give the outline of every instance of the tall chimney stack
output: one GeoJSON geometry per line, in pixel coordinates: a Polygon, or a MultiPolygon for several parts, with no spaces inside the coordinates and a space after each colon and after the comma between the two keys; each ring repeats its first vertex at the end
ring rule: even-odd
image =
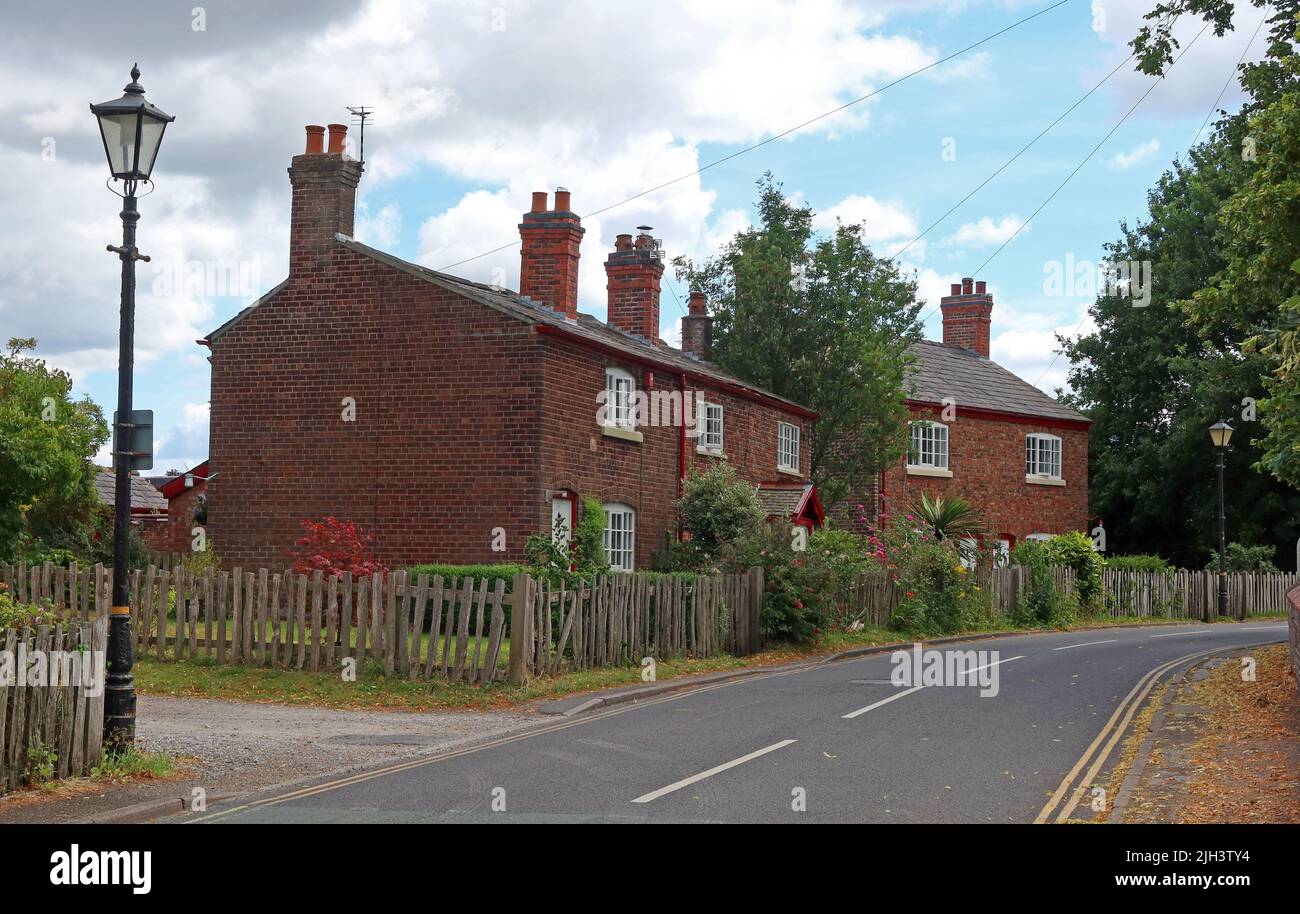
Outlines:
{"type": "Polygon", "coordinates": [[[944,344],[959,346],[973,351],[985,358],[990,356],[991,313],[993,304],[992,294],[987,292],[987,284],[983,281],[976,283],[973,278],[963,278],[961,282],[951,284],[950,295],[941,298],[944,344]]]}
{"type": "Polygon", "coordinates": [[[288,172],[292,188],[290,254],[290,274],[307,271],[323,264],[333,250],[336,234],[351,236],[354,230],[356,189],[362,172],[361,164],[343,154],[343,138],[347,128],[342,125],[330,125],[330,151],[325,149],[325,127],[310,124],[306,128],[306,145],[304,153],[293,158],[288,172]]]}
{"type": "Polygon", "coordinates": [[[661,280],[664,269],[663,254],[658,241],[650,235],[651,226],[639,226],[636,238],[626,234],[617,235],[615,250],[608,255],[605,265],[607,276],[608,310],[608,323],[612,326],[645,339],[653,344],[659,341],[660,298],[661,280]]]}
{"type": "Polygon", "coordinates": [[[682,320],[682,350],[695,356],[704,361],[711,361],[713,318],[709,315],[705,293],[699,290],[692,290],[689,297],[688,314],[682,320]]]}
{"type": "Polygon", "coordinates": [[[555,193],[555,210],[547,210],[547,192],[533,192],[531,210],[525,214],[519,228],[522,240],[521,253],[520,294],[547,306],[573,320],[577,319],[578,273],[581,241],[584,233],[579,217],[571,210],[571,193],[561,186],[555,193]]]}

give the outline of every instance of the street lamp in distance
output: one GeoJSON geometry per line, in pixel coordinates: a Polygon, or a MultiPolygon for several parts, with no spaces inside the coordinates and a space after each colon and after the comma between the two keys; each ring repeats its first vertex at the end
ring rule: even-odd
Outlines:
{"type": "Polygon", "coordinates": [[[132,674],[133,665],[128,588],[129,533],[131,514],[130,469],[152,467],[151,455],[131,446],[138,426],[133,413],[133,349],[135,306],[135,262],[150,259],[136,248],[136,228],[139,218],[136,193],[141,182],[149,182],[165,129],[175,119],[146,100],[138,66],[132,66],[131,81],[120,98],[89,106],[97,119],[112,180],[123,182],[122,191],[112,189],[122,197],[122,246],[107,246],[121,261],[121,281],[118,400],[113,432],[113,454],[115,481],[114,551],[112,605],[108,639],[104,716],[104,746],[117,750],[134,744],[136,699],[132,674]]]}
{"type": "Polygon", "coordinates": [[[1217,451],[1218,489],[1219,554],[1218,573],[1218,615],[1223,616],[1228,614],[1226,556],[1225,507],[1225,490],[1224,485],[1225,455],[1230,443],[1234,429],[1227,423],[1222,421],[1210,426],[1209,431],[1213,445],[1217,451]]]}

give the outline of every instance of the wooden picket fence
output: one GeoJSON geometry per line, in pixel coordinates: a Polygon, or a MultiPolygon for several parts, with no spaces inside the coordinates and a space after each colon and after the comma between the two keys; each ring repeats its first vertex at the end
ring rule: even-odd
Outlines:
{"type": "Polygon", "coordinates": [[[89,774],[101,758],[106,661],[98,662],[106,648],[108,615],[104,612],[92,624],[70,620],[53,625],[0,630],[0,645],[12,661],[12,677],[0,678],[0,794],[23,785],[30,767],[46,764],[52,776],[62,778],[89,774]],[[37,651],[45,656],[45,681],[39,684],[19,682],[20,667],[27,667],[26,659],[35,657],[37,651]],[[90,676],[81,672],[84,663],[93,664],[90,676]]]}
{"type": "MultiPolygon", "coordinates": [[[[1147,572],[1107,567],[1102,570],[1107,612],[1113,616],[1189,618],[1210,621],[1218,615],[1218,574],[1211,570],[1172,570],[1164,572],[1147,572]]],[[[1227,574],[1229,615],[1239,620],[1252,616],[1282,614],[1288,611],[1287,592],[1300,583],[1300,573],[1231,572],[1227,574]]]]}
{"type": "MultiPolygon", "coordinates": [[[[153,566],[133,573],[128,581],[134,651],[161,660],[206,657],[220,664],[314,671],[339,670],[346,661],[379,663],[387,676],[446,679],[480,685],[508,677],[514,682],[571,669],[637,662],[644,656],[751,654],[763,647],[759,610],[763,586],[761,569],[738,575],[689,578],[627,574],[606,575],[568,590],[518,574],[513,580],[419,575],[397,572],[356,581],[348,574],[339,577],[238,569],[193,575],[179,564],[167,572],[153,566]]],[[[23,602],[48,603],[64,616],[85,620],[104,615],[112,574],[107,568],[56,567],[48,565],[0,567],[0,581],[9,585],[23,602]]]]}
{"type": "MultiPolygon", "coordinates": [[[[1113,618],[1184,618],[1209,621],[1218,615],[1218,583],[1215,571],[1174,570],[1166,572],[1147,572],[1105,567],[1101,578],[1104,613],[1113,618]]],[[[1287,592],[1300,584],[1300,575],[1280,573],[1235,573],[1228,573],[1228,605],[1231,617],[1241,620],[1251,616],[1281,614],[1288,612],[1287,592]]],[[[839,600],[841,618],[886,627],[902,596],[896,584],[882,571],[857,578],[839,600]]],[[[1029,571],[1020,565],[997,568],[980,568],[971,572],[972,578],[991,595],[995,613],[1008,617],[1028,590],[1029,571]]],[[[1075,589],[1075,575],[1071,568],[1055,567],[1053,573],[1058,593],[1069,593],[1075,589]]]]}
{"type": "Polygon", "coordinates": [[[538,582],[523,574],[515,578],[514,593],[530,587],[526,602],[530,611],[523,625],[512,629],[511,656],[531,665],[531,671],[552,675],[564,667],[578,669],[638,662],[648,656],[663,658],[689,653],[702,657],[728,652],[741,657],[758,652],[764,646],[759,613],[763,590],[763,570],[753,569],[745,574],[690,577],[623,574],[601,576],[572,590],[538,582]]]}
{"type": "MultiPolygon", "coordinates": [[[[882,627],[887,626],[904,595],[902,590],[885,570],[858,576],[838,599],[840,622],[855,622],[882,627]]],[[[1030,569],[1022,566],[982,567],[968,571],[971,582],[989,594],[995,613],[1002,616],[1010,616],[1019,600],[1023,599],[1028,590],[1030,569]]],[[[1075,575],[1072,569],[1065,567],[1056,567],[1051,570],[1058,593],[1071,593],[1075,586],[1075,575]]]]}

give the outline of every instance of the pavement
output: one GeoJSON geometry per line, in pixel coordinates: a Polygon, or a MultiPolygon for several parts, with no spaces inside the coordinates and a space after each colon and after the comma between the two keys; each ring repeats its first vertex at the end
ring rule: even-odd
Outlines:
{"type": "Polygon", "coordinates": [[[1068,817],[1069,799],[1104,777],[1110,735],[1122,736],[1124,713],[1141,704],[1142,688],[1185,668],[1192,655],[1284,640],[1284,622],[1137,627],[999,637],[945,647],[951,651],[988,651],[978,659],[986,675],[997,675],[997,693],[984,698],[974,685],[893,685],[890,654],[875,654],[758,673],[590,708],[433,755],[269,789],[162,820],[170,822],[1021,822],[1068,817]]]}

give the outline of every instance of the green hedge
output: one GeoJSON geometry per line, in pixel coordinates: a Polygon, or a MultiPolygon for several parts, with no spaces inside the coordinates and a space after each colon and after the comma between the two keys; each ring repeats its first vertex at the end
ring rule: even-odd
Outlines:
{"type": "Polygon", "coordinates": [[[1127,570],[1147,572],[1171,572],[1172,570],[1166,560],[1157,555],[1140,554],[1136,555],[1122,555],[1105,558],[1105,567],[1127,570]]]}

